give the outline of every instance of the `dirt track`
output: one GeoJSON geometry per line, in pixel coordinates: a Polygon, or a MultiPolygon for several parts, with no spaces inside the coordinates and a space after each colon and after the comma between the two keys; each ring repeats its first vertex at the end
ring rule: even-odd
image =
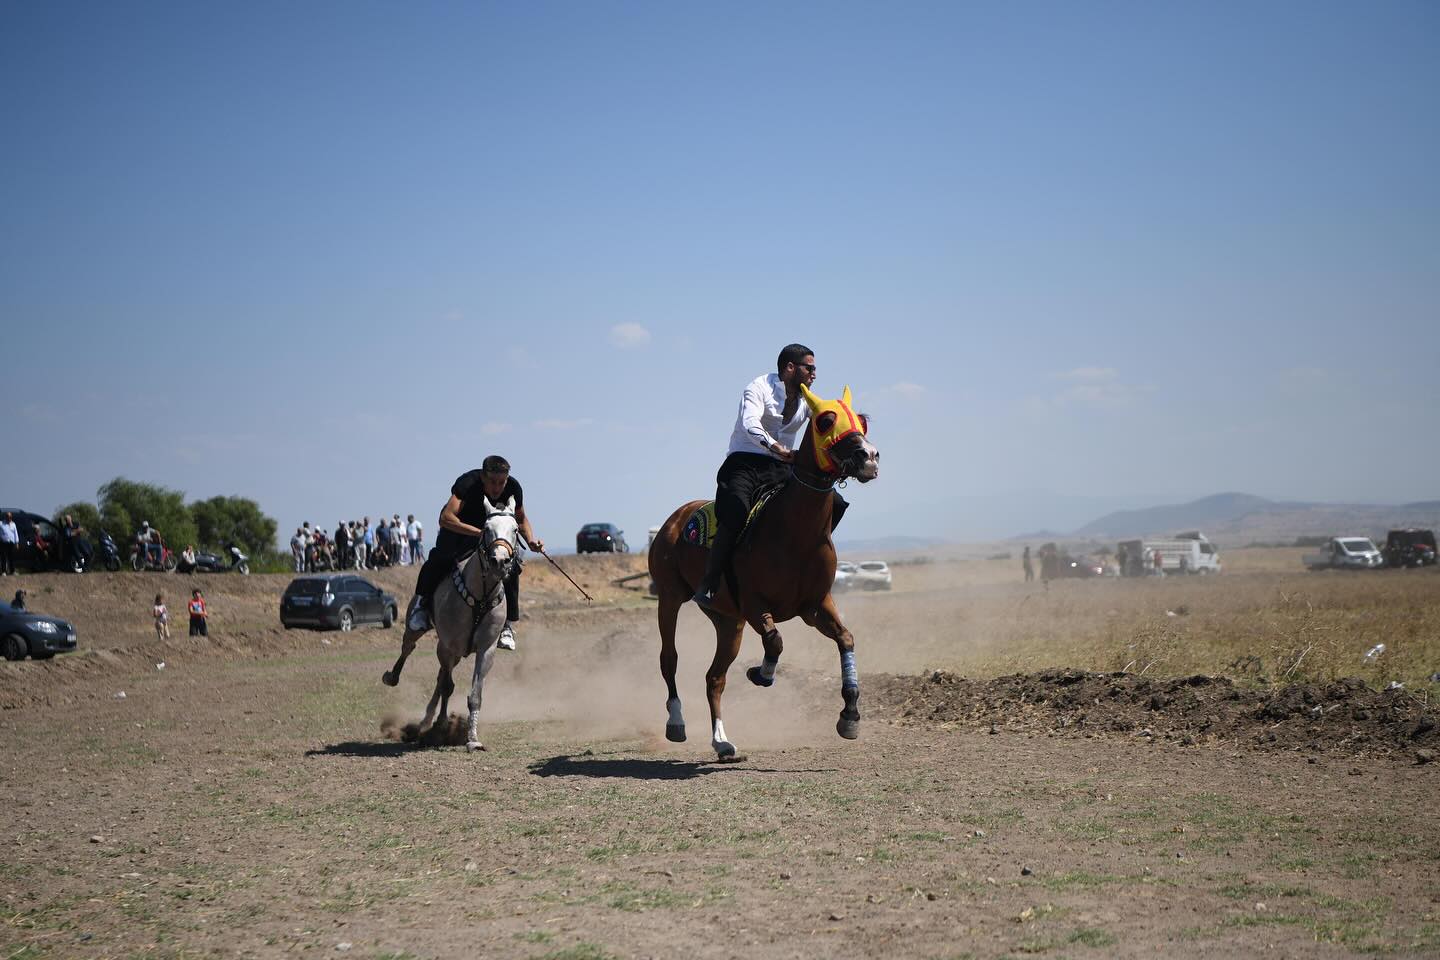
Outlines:
{"type": "MultiPolygon", "coordinates": [[[[204,581],[216,617],[213,642],[150,640],[143,613],[158,583],[178,592],[181,580],[153,577],[33,578],[33,606],[74,617],[88,652],[50,662],[0,665],[1,800],[13,819],[0,848],[0,957],[267,956],[306,950],[360,957],[781,957],[847,954],[878,957],[1339,955],[1380,949],[1427,956],[1440,952],[1440,820],[1434,807],[1436,766],[1414,762],[1435,736],[1411,700],[1351,690],[1344,727],[1374,731],[1366,743],[1314,725],[1336,699],[1265,695],[1212,682],[1182,687],[1065,673],[977,683],[917,667],[944,664],[926,638],[966,613],[947,592],[847,597],[841,606],[857,629],[866,715],[860,741],[841,741],[832,728],[840,706],[833,645],[793,623],[776,688],[751,688],[740,669],[758,659],[758,641],[749,636],[726,696],[726,725],[749,762],[711,764],[701,677],[712,643],[698,614],[681,615],[681,675],[691,742],[667,744],[651,604],[607,580],[638,568],[636,558],[575,558],[575,572],[601,603],[577,606],[563,581],[531,565],[520,652],[500,660],[486,688],[482,754],[400,745],[380,733],[387,719],[414,719],[433,681],[433,660],[420,653],[398,690],[377,683],[399,634],[370,628],[346,635],[280,631],[272,620],[281,577],[204,581]],[[933,626],[885,630],[900,602],[933,626]],[[1306,736],[1268,741],[1263,733],[1290,725],[1306,736]],[[1207,730],[1189,720],[1226,714],[1207,730]]],[[[403,570],[377,578],[401,595],[409,583],[403,570]]]]}

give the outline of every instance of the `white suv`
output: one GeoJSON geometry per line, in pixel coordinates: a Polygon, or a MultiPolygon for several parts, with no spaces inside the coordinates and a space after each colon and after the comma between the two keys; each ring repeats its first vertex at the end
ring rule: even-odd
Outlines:
{"type": "Polygon", "coordinates": [[[858,564],[848,583],[848,587],[872,590],[890,590],[892,586],[892,579],[890,570],[885,562],[876,560],[862,562],[858,564]]]}
{"type": "Polygon", "coordinates": [[[833,584],[832,591],[842,591],[848,589],[853,583],[853,579],[858,570],[856,563],[838,560],[833,584]]]}

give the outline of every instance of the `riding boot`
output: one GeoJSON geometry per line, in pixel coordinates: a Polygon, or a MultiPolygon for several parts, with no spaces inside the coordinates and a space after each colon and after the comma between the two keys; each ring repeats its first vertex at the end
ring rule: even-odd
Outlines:
{"type": "Polygon", "coordinates": [[[730,565],[731,556],[738,535],[727,524],[719,524],[715,537],[707,558],[706,571],[692,598],[697,605],[705,609],[713,608],[721,590],[724,576],[730,565]]]}
{"type": "Polygon", "coordinates": [[[428,631],[431,627],[428,596],[418,593],[413,596],[407,609],[406,620],[407,629],[421,633],[428,631]]]}

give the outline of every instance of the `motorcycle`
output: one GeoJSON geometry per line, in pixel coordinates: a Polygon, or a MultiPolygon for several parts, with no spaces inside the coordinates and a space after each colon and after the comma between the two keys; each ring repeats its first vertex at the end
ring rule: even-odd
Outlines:
{"type": "Polygon", "coordinates": [[[168,573],[174,572],[178,565],[178,558],[171,549],[162,545],[160,553],[161,558],[157,564],[151,551],[137,544],[131,549],[130,560],[132,569],[136,571],[162,571],[168,573]]]}
{"type": "Polygon", "coordinates": [[[200,552],[196,554],[193,570],[186,572],[205,573],[223,573],[229,571],[236,571],[243,575],[249,575],[248,557],[236,545],[232,544],[227,547],[230,558],[228,565],[222,556],[216,553],[200,552]]]}
{"type": "Polygon", "coordinates": [[[112,537],[102,528],[99,541],[104,566],[107,571],[116,572],[121,568],[120,552],[118,546],[112,537]]]}

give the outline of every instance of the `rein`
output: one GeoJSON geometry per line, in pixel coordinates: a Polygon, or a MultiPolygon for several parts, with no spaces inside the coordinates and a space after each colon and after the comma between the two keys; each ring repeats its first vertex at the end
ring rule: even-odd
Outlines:
{"type": "MultiPolygon", "coordinates": [[[[796,471],[795,466],[791,466],[791,478],[802,486],[806,486],[819,494],[827,494],[835,488],[835,479],[833,479],[823,486],[812,484],[808,481],[796,471]]],[[[840,482],[844,482],[844,475],[841,475],[840,482]]]]}

